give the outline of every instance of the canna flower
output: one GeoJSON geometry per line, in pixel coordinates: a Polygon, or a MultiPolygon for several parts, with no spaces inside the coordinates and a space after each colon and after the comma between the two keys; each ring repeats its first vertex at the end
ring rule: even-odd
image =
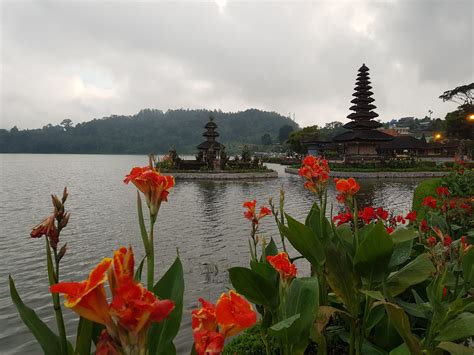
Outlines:
{"type": "Polygon", "coordinates": [[[472,210],[472,208],[469,204],[465,203],[461,203],[459,206],[460,208],[465,210],[467,214],[471,214],[472,210]]]}
{"type": "Polygon", "coordinates": [[[274,256],[267,256],[267,260],[270,264],[280,275],[283,280],[290,280],[296,277],[297,271],[296,266],[292,263],[290,261],[287,253],[282,252],[274,256]]]}
{"type": "Polygon", "coordinates": [[[195,344],[195,349],[198,355],[217,355],[221,354],[224,348],[224,342],[225,338],[224,335],[218,332],[205,330],[201,330],[193,333],[194,340],[195,344]]]}
{"type": "Polygon", "coordinates": [[[109,282],[113,295],[121,279],[125,277],[134,277],[134,254],[131,247],[128,248],[122,247],[120,249],[114,252],[113,263],[113,269],[109,269],[109,282]]]}
{"type": "Polygon", "coordinates": [[[425,197],[422,203],[423,206],[425,206],[429,207],[433,209],[436,209],[437,205],[437,200],[431,196],[426,196],[428,197],[425,197]]]}
{"type": "Polygon", "coordinates": [[[348,210],[347,212],[343,212],[333,217],[333,222],[336,223],[337,226],[339,226],[342,224],[352,221],[353,217],[351,213],[348,210]]]}
{"type": "Polygon", "coordinates": [[[422,219],[420,226],[420,230],[423,232],[428,232],[430,229],[430,227],[429,227],[427,222],[426,219],[422,219]]]}
{"type": "Polygon", "coordinates": [[[394,227],[392,226],[388,226],[384,229],[386,229],[387,233],[391,234],[394,230],[394,227]]]}
{"type": "Polygon", "coordinates": [[[226,337],[234,335],[238,333],[242,330],[250,327],[255,324],[257,317],[256,313],[252,308],[251,304],[235,291],[231,290],[228,294],[223,293],[216,304],[216,319],[221,328],[221,333],[226,337]]]}
{"type": "Polygon", "coordinates": [[[389,215],[388,211],[383,209],[382,207],[378,207],[375,213],[377,216],[379,218],[383,220],[387,220],[389,215]]]}
{"type": "Polygon", "coordinates": [[[406,222],[405,218],[401,215],[397,215],[396,218],[396,222],[398,223],[405,224],[406,222]]]}
{"type": "Polygon", "coordinates": [[[468,241],[466,236],[462,236],[460,240],[460,247],[462,252],[465,253],[471,248],[472,248],[472,245],[469,245],[468,241]]]}
{"type": "Polygon", "coordinates": [[[446,298],[447,294],[447,288],[445,287],[443,287],[442,294],[442,300],[444,300],[446,298]]]}
{"type": "Polygon", "coordinates": [[[336,189],[339,193],[336,199],[340,202],[343,203],[349,199],[349,200],[359,191],[360,187],[360,186],[356,181],[354,178],[342,179],[337,179],[336,177],[335,182],[336,189]]]}
{"type": "Polygon", "coordinates": [[[440,186],[436,188],[436,192],[439,197],[442,197],[449,196],[450,193],[448,188],[443,186],[440,186]]]}
{"type": "Polygon", "coordinates": [[[369,224],[370,223],[372,219],[376,218],[375,212],[373,207],[365,207],[364,209],[358,212],[358,217],[363,220],[365,224],[369,224]]]}
{"type": "Polygon", "coordinates": [[[57,228],[55,224],[55,218],[53,214],[45,219],[40,223],[33,228],[30,234],[31,238],[39,238],[44,235],[48,237],[53,248],[56,249],[57,245],[59,241],[59,234],[57,228]]]}
{"type": "Polygon", "coordinates": [[[313,155],[307,155],[303,160],[301,168],[299,170],[299,175],[303,177],[307,180],[304,185],[306,189],[319,195],[325,190],[329,176],[330,169],[327,160],[312,156],[313,155]]]}
{"type": "Polygon", "coordinates": [[[211,332],[215,332],[217,329],[216,312],[215,305],[199,297],[199,302],[201,303],[202,307],[198,309],[192,311],[192,326],[193,332],[203,331],[203,330],[211,332]]]}
{"type": "Polygon", "coordinates": [[[80,316],[90,320],[107,326],[111,324],[111,319],[109,313],[109,307],[107,303],[105,291],[103,284],[107,278],[107,272],[112,263],[112,259],[108,258],[104,258],[90,273],[87,280],[80,282],[63,282],[52,285],[50,289],[52,293],[64,293],[66,301],[64,305],[80,315],[80,316]]]}
{"type": "Polygon", "coordinates": [[[243,207],[248,209],[244,212],[244,217],[250,220],[254,224],[258,224],[261,219],[266,216],[272,214],[271,210],[265,206],[261,206],[260,211],[258,215],[256,213],[256,200],[252,200],[254,201],[250,201],[244,202],[243,207]]]}
{"type": "Polygon", "coordinates": [[[162,201],[167,201],[167,197],[170,189],[174,186],[175,182],[172,176],[161,175],[158,171],[149,166],[145,167],[134,167],[129,174],[125,177],[124,181],[127,185],[130,181],[145,195],[146,201],[152,216],[156,216],[160,207],[162,201]]]}
{"type": "Polygon", "coordinates": [[[452,238],[451,237],[447,235],[448,236],[444,236],[443,243],[444,246],[448,247],[450,246],[452,242],[452,238]]]}
{"type": "Polygon", "coordinates": [[[414,223],[416,221],[417,217],[417,213],[414,209],[414,211],[407,212],[409,213],[405,216],[406,219],[410,221],[410,223],[414,223]]]}
{"type": "Polygon", "coordinates": [[[151,292],[146,289],[140,284],[134,281],[132,277],[128,276],[123,276],[120,280],[118,287],[116,289],[110,305],[110,313],[120,326],[132,333],[136,335],[145,333],[152,322],[159,322],[166,318],[174,308],[174,303],[169,300],[160,300],[151,292]]]}
{"type": "Polygon", "coordinates": [[[96,355],[120,355],[120,353],[118,349],[119,347],[114,340],[104,328],[98,340],[96,347],[96,355]]]}

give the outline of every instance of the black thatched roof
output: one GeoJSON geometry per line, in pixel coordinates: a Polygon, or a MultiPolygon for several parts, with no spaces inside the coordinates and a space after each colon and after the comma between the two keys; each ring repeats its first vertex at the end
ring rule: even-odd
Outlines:
{"type": "Polygon", "coordinates": [[[226,147],[222,144],[216,141],[205,141],[198,145],[197,148],[199,150],[206,150],[210,148],[211,146],[216,150],[221,149],[226,147]]]}
{"type": "Polygon", "coordinates": [[[334,137],[332,141],[339,142],[383,142],[392,140],[393,136],[387,134],[377,130],[356,130],[343,133],[334,137]]]}
{"type": "Polygon", "coordinates": [[[361,120],[359,121],[352,121],[344,125],[344,128],[349,129],[361,130],[362,129],[368,130],[369,129],[375,129],[380,127],[384,125],[379,122],[371,120],[361,120]]]}
{"type": "Polygon", "coordinates": [[[429,145],[424,141],[411,136],[401,135],[403,136],[395,136],[391,141],[384,143],[380,146],[380,149],[387,150],[411,149],[426,149],[429,145]]]}

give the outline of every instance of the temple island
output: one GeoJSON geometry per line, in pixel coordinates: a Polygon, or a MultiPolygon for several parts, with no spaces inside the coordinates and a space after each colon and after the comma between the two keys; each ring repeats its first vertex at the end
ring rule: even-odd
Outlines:
{"type": "Polygon", "coordinates": [[[219,134],[217,131],[217,125],[214,120],[214,117],[210,116],[202,136],[206,139],[197,146],[197,152],[194,159],[190,160],[181,159],[174,148],[169,151],[160,161],[155,161],[156,167],[164,173],[171,173],[175,178],[182,179],[210,179],[214,180],[247,179],[274,178],[278,178],[278,173],[270,169],[257,157],[252,157],[250,150],[246,146],[240,155],[236,155],[233,159],[229,157],[223,144],[217,141],[219,134]]]}

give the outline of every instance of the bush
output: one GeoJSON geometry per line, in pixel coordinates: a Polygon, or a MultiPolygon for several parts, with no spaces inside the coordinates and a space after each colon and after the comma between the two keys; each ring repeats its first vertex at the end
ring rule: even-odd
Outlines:
{"type": "Polygon", "coordinates": [[[428,196],[436,196],[436,188],[442,185],[442,178],[433,178],[435,179],[430,179],[422,181],[416,188],[414,193],[412,206],[412,210],[418,211],[418,215],[419,219],[423,218],[424,213],[424,209],[421,208],[421,205],[424,198],[428,196]]]}

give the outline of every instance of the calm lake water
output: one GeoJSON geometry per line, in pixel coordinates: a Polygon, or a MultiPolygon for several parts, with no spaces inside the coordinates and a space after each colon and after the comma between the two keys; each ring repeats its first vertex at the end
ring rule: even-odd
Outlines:
{"type": "MultiPolygon", "coordinates": [[[[30,229],[51,213],[50,193],[60,194],[65,185],[70,193],[66,206],[71,213],[69,225],[61,234],[61,244],[67,241],[68,251],[61,264],[61,280],[83,281],[95,264],[122,245],[134,247],[137,261],[143,256],[136,212],[136,188],[123,184],[123,178],[133,166],[146,166],[147,156],[70,155],[0,155],[0,224],[1,228],[0,259],[0,353],[5,354],[34,354],[42,352],[21,321],[9,297],[8,274],[13,276],[20,294],[26,304],[33,308],[50,327],[56,328],[48,288],[43,239],[30,239],[30,229]]],[[[167,202],[162,204],[156,229],[156,271],[159,277],[173,261],[178,249],[183,263],[186,283],[184,313],[181,331],[175,341],[179,354],[188,354],[192,343],[190,314],[200,296],[213,301],[230,285],[226,271],[228,267],[248,264],[248,248],[249,222],[243,218],[242,202],[256,198],[259,205],[272,197],[278,202],[280,185],[286,190],[286,212],[302,221],[313,201],[313,196],[304,190],[300,177],[284,173],[283,166],[268,165],[279,172],[279,178],[261,181],[178,181],[167,202]]],[[[359,206],[370,204],[405,212],[410,208],[414,189],[420,180],[385,180],[360,180],[359,206]]],[[[267,218],[261,221],[261,232],[267,237],[279,238],[273,219],[267,218]]],[[[74,339],[77,317],[66,308],[64,311],[68,334],[74,339]]],[[[329,190],[329,202],[336,205],[334,189],[329,190]]],[[[303,273],[307,272],[307,265],[298,264],[303,273]]]]}

